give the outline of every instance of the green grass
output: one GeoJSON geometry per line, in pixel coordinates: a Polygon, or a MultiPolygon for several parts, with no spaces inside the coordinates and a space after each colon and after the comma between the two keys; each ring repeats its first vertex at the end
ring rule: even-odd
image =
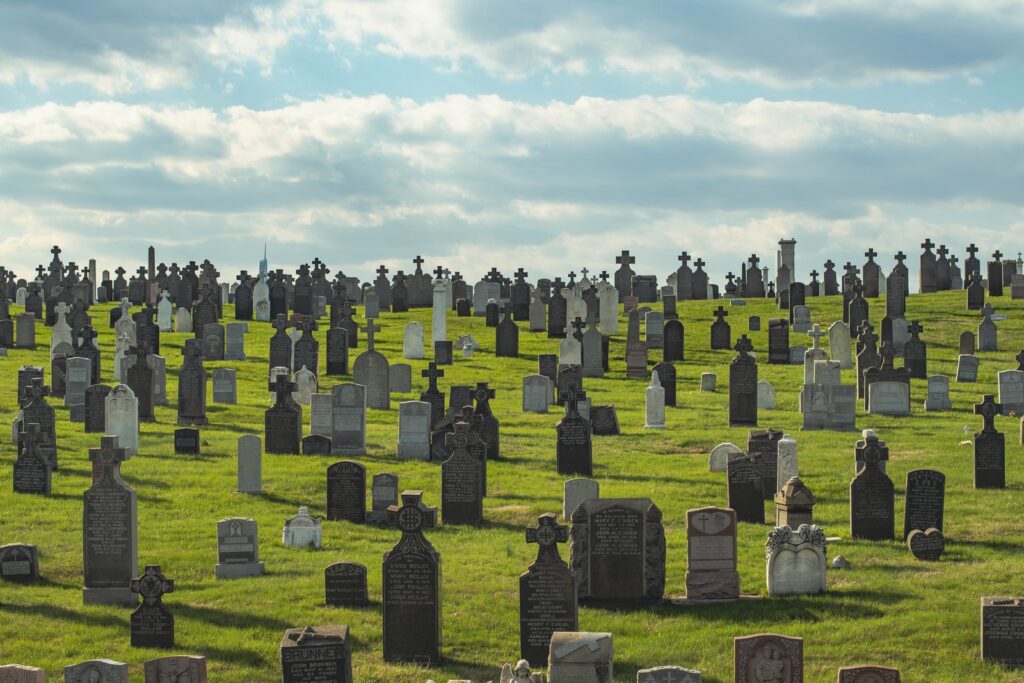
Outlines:
{"type": "MultiPolygon", "coordinates": [[[[178,369],[185,334],[161,334],[163,355],[167,358],[169,406],[156,408],[157,422],[143,425],[139,455],[123,465],[123,478],[138,492],[140,565],[158,563],[177,589],[164,600],[176,617],[177,653],[206,655],[212,681],[279,681],[278,646],[285,628],[347,623],[353,636],[353,668],[356,681],[496,680],[501,663],[518,659],[518,581],[537,549],[524,541],[523,530],[542,513],[560,511],[563,477],[555,473],[555,412],[543,415],[521,413],[521,377],[536,372],[536,355],[557,351],[557,340],[520,328],[520,359],[495,359],[494,335],[481,318],[449,317],[449,338],[471,331],[484,349],[446,369],[439,387],[487,381],[498,391],[492,406],[501,423],[502,461],[491,463],[483,528],[441,528],[426,534],[443,557],[443,665],[429,670],[382,662],[381,556],[398,539],[398,531],[325,521],[322,551],[282,547],[281,525],[301,504],[324,516],[326,468],[338,457],[264,455],[264,496],[236,494],[236,439],[245,433],[263,433],[263,411],[271,404],[266,382],[269,324],[251,322],[246,340],[248,361],[205,364],[238,368],[239,404],[210,406],[199,458],[173,454],[178,369]],[[216,521],[233,515],[258,519],[266,577],[216,580],[216,521]],[[358,609],[325,608],[323,569],[343,559],[368,566],[371,607],[358,609]]],[[[848,492],[854,461],[855,433],[801,432],[797,402],[803,367],[766,365],[767,324],[752,335],[761,375],[777,389],[778,408],[760,412],[760,426],[782,429],[798,439],[801,476],[818,498],[814,521],[844,541],[829,547],[829,558],[842,552],[854,569],[829,574],[827,595],[770,599],[694,609],[647,607],[617,612],[581,607],[580,629],[614,633],[616,681],[634,681],[637,668],[670,664],[701,669],[706,681],[732,681],[732,637],[767,631],[805,639],[806,681],[833,682],[840,666],[867,662],[899,667],[906,682],[1022,681],[1021,675],[981,662],[979,651],[979,598],[986,595],[1019,595],[1024,534],[1024,476],[1016,420],[997,417],[997,428],[1007,433],[1007,490],[973,490],[972,450],[962,445],[964,424],[980,428],[972,409],[984,393],[996,393],[996,372],[1016,366],[1012,358],[1024,344],[1024,306],[1003,296],[993,304],[1010,318],[999,324],[1000,352],[984,354],[977,384],[951,384],[953,412],[923,413],[926,381],[914,380],[912,418],[858,416],[858,428],[874,428],[890,448],[889,474],[896,485],[897,530],[901,529],[906,471],[927,466],[946,473],[946,554],[939,563],[918,563],[901,543],[849,541],[848,492]]],[[[594,473],[604,497],[649,497],[663,510],[667,539],[667,594],[684,593],[686,509],[727,503],[724,474],[708,472],[707,453],[718,442],[746,443],[746,430],[727,425],[729,351],[708,351],[714,301],[681,303],[687,361],[678,365],[679,409],[668,408],[666,431],[643,431],[645,382],[624,380],[624,320],[613,343],[609,377],[585,380],[595,404],[615,404],[623,434],[594,440],[594,473]],[[718,394],[697,392],[702,371],[718,373],[718,394]]],[[[101,656],[130,663],[133,680],[142,681],[141,662],[166,653],[129,647],[129,610],[82,604],[82,493],[89,485],[88,448],[98,445],[99,435],[83,433],[56,400],[61,468],[54,476],[52,498],[12,494],[11,479],[15,448],[5,441],[0,462],[0,542],[31,542],[40,548],[42,581],[27,585],[0,583],[0,661],[43,666],[56,681],[63,666],[101,656]]],[[[418,398],[426,361],[412,361],[415,392],[393,397],[392,411],[369,411],[367,473],[395,472],[403,489],[424,489],[426,504],[440,506],[440,465],[396,460],[397,402],[418,398]]],[[[923,321],[931,372],[954,376],[959,332],[977,327],[978,315],[966,312],[964,292],[909,297],[908,318],[923,321]]],[[[743,593],[765,593],[764,545],[768,526],[740,525],[739,568],[743,593]]],[[[48,366],[48,330],[39,325],[37,351],[12,350],[0,367],[0,410],[10,418],[16,413],[16,373],[23,362],[48,366]]],[[[429,308],[382,316],[378,348],[393,362],[401,362],[402,325],[417,318],[429,333],[429,308]]],[[[734,339],[746,330],[746,316],[779,317],[768,300],[729,309],[734,339]]],[[[104,381],[112,383],[113,335],[106,325],[107,305],[91,310],[101,335],[104,381]]],[[[826,327],[840,316],[838,297],[810,299],[814,320],[826,327]]],[[[885,303],[871,300],[872,320],[880,320],[885,303]]],[[[323,378],[322,391],[351,377],[323,378]]]]}

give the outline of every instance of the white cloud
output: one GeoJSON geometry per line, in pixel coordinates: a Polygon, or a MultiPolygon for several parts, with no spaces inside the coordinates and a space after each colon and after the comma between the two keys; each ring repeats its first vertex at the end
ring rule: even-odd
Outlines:
{"type": "Polygon", "coordinates": [[[756,250],[768,263],[780,237],[797,236],[806,269],[829,258],[858,260],[865,247],[911,253],[926,234],[959,249],[970,240],[1008,250],[1006,226],[1023,222],[1024,111],[948,116],[893,114],[825,103],[756,100],[725,105],[682,96],[615,100],[584,98],[572,103],[526,104],[495,97],[453,96],[427,102],[377,96],[365,98],[330,97],[269,110],[161,107],[102,101],[63,106],[52,104],[0,113],[0,199],[6,219],[0,237],[9,266],[25,272],[45,257],[45,248],[16,248],[27,235],[74,245],[79,261],[94,255],[138,263],[148,242],[161,241],[161,259],[211,258],[226,271],[251,266],[267,240],[279,261],[293,265],[317,255],[349,264],[393,261],[420,252],[445,256],[445,264],[469,273],[528,264],[542,274],[609,267],[620,248],[638,250],[642,270],[665,275],[682,249],[704,256],[717,276],[737,269],[741,258],[756,250]]]}

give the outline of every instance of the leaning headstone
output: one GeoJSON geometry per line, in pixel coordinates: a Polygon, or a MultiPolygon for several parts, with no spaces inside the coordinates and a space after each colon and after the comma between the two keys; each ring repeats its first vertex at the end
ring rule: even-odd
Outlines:
{"type": "Polygon", "coordinates": [[[766,559],[767,589],[769,595],[808,595],[824,593],[826,589],[826,540],[824,531],[816,525],[803,524],[795,530],[788,526],[777,527],[769,532],[766,547],[766,559]]]}
{"type": "Polygon", "coordinates": [[[265,570],[264,563],[259,560],[258,543],[259,545],[257,520],[246,518],[237,517],[220,520],[217,524],[218,562],[215,567],[215,575],[219,578],[237,578],[263,575],[265,570]]]}
{"type": "Polygon", "coordinates": [[[958,383],[965,382],[976,382],[980,363],[980,359],[976,356],[972,355],[960,354],[958,360],[956,374],[956,380],[958,383]]]}
{"type": "Polygon", "coordinates": [[[595,499],[582,502],[571,515],[570,566],[576,574],[581,602],[617,602],[632,603],[662,599],[665,583],[665,541],[661,510],[648,498],[620,498],[616,499],[595,499]]]}
{"type": "Polygon", "coordinates": [[[402,504],[388,509],[388,524],[402,531],[402,538],[384,556],[382,572],[383,632],[383,659],[387,662],[415,662],[425,664],[437,664],[440,660],[442,612],[441,575],[441,557],[423,534],[423,528],[434,528],[437,524],[437,510],[422,504],[422,491],[406,491],[402,493],[402,504]]]}
{"type": "Polygon", "coordinates": [[[353,683],[351,663],[351,645],[348,626],[308,626],[302,629],[290,629],[286,631],[279,648],[283,683],[353,683]]]}

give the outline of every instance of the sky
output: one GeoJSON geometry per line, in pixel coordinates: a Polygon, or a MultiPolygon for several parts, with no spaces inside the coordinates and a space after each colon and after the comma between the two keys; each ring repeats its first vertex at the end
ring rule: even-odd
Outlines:
{"type": "Polygon", "coordinates": [[[522,265],[536,278],[615,268],[614,256],[626,248],[637,258],[634,271],[666,277],[683,251],[703,258],[715,282],[753,253],[773,267],[779,239],[796,238],[797,278],[831,260],[861,264],[870,246],[886,271],[898,249],[908,254],[912,272],[926,236],[963,259],[967,243],[1013,255],[1024,248],[1024,7],[1018,0],[694,0],[689,2],[578,0],[379,0],[179,0],[173,4],[116,0],[0,0],[0,263],[27,277],[58,243],[64,259],[135,270],[152,244],[164,262],[211,259],[225,279],[256,268],[266,243],[271,267],[291,269],[318,256],[333,269],[369,280],[378,264],[410,272],[417,254],[475,279],[494,266],[509,274],[522,265]]]}

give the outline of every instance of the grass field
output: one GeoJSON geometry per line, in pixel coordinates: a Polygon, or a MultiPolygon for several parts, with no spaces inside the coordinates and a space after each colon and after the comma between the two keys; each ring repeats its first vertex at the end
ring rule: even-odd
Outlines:
{"type": "MultiPolygon", "coordinates": [[[[138,492],[140,565],[158,564],[177,587],[164,601],[176,616],[176,653],[206,655],[211,681],[279,681],[278,645],[286,628],[347,623],[352,632],[355,681],[496,680],[502,662],[518,659],[518,577],[537,554],[522,533],[541,513],[560,511],[563,477],[555,473],[555,424],[560,416],[521,413],[521,377],[536,372],[538,354],[557,352],[557,340],[520,328],[520,359],[494,358],[494,335],[481,318],[457,318],[450,313],[448,335],[472,333],[483,348],[470,359],[457,358],[438,385],[488,381],[497,393],[492,406],[501,423],[502,460],[490,464],[483,528],[447,527],[426,532],[443,557],[443,666],[427,669],[383,663],[380,603],[382,554],[400,537],[398,531],[325,520],[323,549],[310,551],[281,546],[281,523],[303,505],[324,516],[326,468],[339,457],[263,455],[264,496],[236,494],[236,438],[249,432],[263,436],[263,411],[271,404],[267,387],[268,323],[249,323],[246,361],[205,364],[238,368],[239,405],[210,404],[199,457],[176,456],[173,451],[178,368],[185,334],[162,333],[170,405],[156,408],[156,423],[143,424],[139,455],[122,466],[123,478],[138,492]],[[264,578],[216,580],[216,521],[229,516],[250,516],[259,522],[264,578]],[[325,608],[323,569],[336,561],[356,561],[368,566],[371,605],[361,609],[325,608]]],[[[828,594],[686,609],[646,607],[620,612],[581,607],[580,629],[614,633],[615,681],[634,681],[637,668],[672,664],[703,670],[705,682],[732,681],[732,637],[768,631],[804,639],[806,681],[832,683],[840,666],[871,663],[898,667],[908,683],[1021,682],[1024,676],[979,660],[979,597],[1024,594],[1024,473],[1016,419],[997,417],[996,427],[1007,434],[1007,489],[974,491],[971,447],[963,445],[965,424],[975,432],[982,422],[972,411],[984,393],[996,393],[996,372],[1017,366],[1013,358],[1024,345],[1024,303],[1001,297],[992,304],[1010,317],[999,325],[999,353],[984,353],[977,384],[951,384],[952,412],[923,413],[926,381],[913,380],[913,417],[878,417],[859,413],[858,428],[874,428],[891,449],[888,471],[896,487],[897,530],[901,528],[906,471],[927,466],[946,473],[945,555],[939,563],[917,562],[902,543],[849,541],[848,487],[853,474],[855,433],[801,432],[797,405],[803,367],[766,365],[767,318],[779,315],[768,300],[729,309],[734,339],[747,330],[746,315],[762,315],[764,331],[751,333],[761,375],[777,389],[778,408],[760,411],[760,426],[782,429],[798,439],[801,476],[817,497],[814,521],[843,541],[828,548],[849,558],[852,570],[829,573],[828,594]]],[[[585,380],[594,404],[616,405],[623,435],[594,438],[594,478],[600,481],[602,497],[649,497],[663,510],[667,541],[667,593],[683,594],[686,565],[685,512],[691,508],[726,504],[725,474],[708,472],[707,452],[720,441],[745,445],[747,430],[727,427],[728,365],[734,351],[708,351],[714,301],[681,303],[678,309],[686,327],[686,362],[677,364],[679,408],[668,408],[666,431],[643,431],[645,382],[624,379],[624,320],[612,345],[609,377],[585,380]],[[718,394],[698,393],[700,373],[718,373],[718,394]]],[[[130,663],[133,680],[142,681],[142,662],[167,653],[129,647],[129,609],[82,605],[82,497],[91,477],[87,453],[100,439],[68,420],[67,410],[55,399],[60,463],[50,498],[12,494],[13,445],[4,442],[0,469],[0,543],[27,542],[39,545],[42,581],[27,585],[0,583],[0,662],[42,666],[55,681],[65,665],[100,656],[130,663]]],[[[395,472],[403,489],[424,489],[426,504],[440,506],[440,464],[395,460],[398,402],[417,398],[426,383],[418,374],[428,361],[407,361],[413,365],[414,393],[393,396],[391,411],[368,411],[366,473],[395,472]]],[[[980,317],[965,310],[963,291],[909,297],[907,318],[923,322],[931,373],[954,376],[959,332],[975,328],[980,317]]],[[[0,411],[10,419],[16,414],[16,370],[23,363],[44,365],[49,383],[48,329],[37,326],[37,351],[12,350],[0,366],[0,411]]],[[[743,593],[765,593],[765,526],[739,525],[739,569],[743,593]]],[[[402,326],[412,318],[423,322],[429,340],[430,309],[382,315],[378,347],[393,362],[402,362],[402,326]]],[[[105,305],[90,311],[100,333],[104,382],[112,383],[113,338],[105,305]]],[[[841,316],[839,297],[811,298],[813,320],[825,327],[841,316]]],[[[885,302],[871,300],[872,321],[881,320],[885,302]]],[[[323,377],[321,391],[351,377],[323,377]]],[[[225,306],[225,322],[234,319],[232,306],[225,306]]]]}

